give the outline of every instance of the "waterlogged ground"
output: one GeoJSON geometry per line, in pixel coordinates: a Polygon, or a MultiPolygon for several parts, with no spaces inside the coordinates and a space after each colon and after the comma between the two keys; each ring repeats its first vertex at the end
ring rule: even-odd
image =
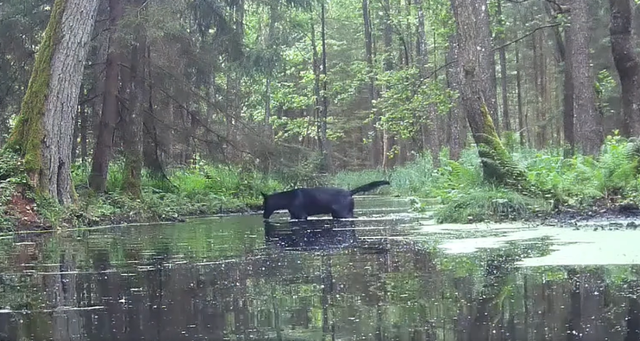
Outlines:
{"type": "Polygon", "coordinates": [[[60,233],[23,234],[0,239],[0,341],[7,340],[442,340],[603,340],[640,341],[640,279],[640,229],[602,230],[602,226],[565,227],[513,225],[434,225],[429,216],[410,213],[405,200],[374,197],[357,199],[357,220],[335,223],[317,218],[303,225],[287,223],[285,215],[278,215],[272,224],[264,225],[260,216],[236,216],[196,220],[185,224],[87,229],[60,233]]]}

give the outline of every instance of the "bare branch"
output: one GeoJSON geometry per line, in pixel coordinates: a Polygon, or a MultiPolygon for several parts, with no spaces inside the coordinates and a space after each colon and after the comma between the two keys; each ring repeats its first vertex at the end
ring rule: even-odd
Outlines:
{"type": "Polygon", "coordinates": [[[492,51],[496,51],[513,44],[526,38],[538,31],[546,28],[550,28],[560,26],[560,23],[553,23],[551,24],[543,25],[536,28],[526,34],[515,39],[500,46],[493,48],[492,51]]]}
{"type": "Polygon", "coordinates": [[[90,102],[99,97],[103,94],[101,92],[90,97],[84,99],[78,103],[78,106],[80,106],[84,105],[89,102],[90,102]]]}

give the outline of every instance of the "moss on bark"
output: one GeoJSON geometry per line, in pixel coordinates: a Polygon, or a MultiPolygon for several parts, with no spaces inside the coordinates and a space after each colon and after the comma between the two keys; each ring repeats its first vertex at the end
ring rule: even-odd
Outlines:
{"type": "Polygon", "coordinates": [[[39,191],[40,185],[38,180],[42,165],[42,145],[44,138],[43,118],[45,113],[45,106],[51,78],[51,64],[55,48],[60,38],[61,26],[66,0],[56,0],[52,9],[51,16],[41,44],[37,53],[34,66],[26,93],[21,104],[21,111],[5,148],[10,149],[24,159],[24,168],[33,186],[39,191]]]}

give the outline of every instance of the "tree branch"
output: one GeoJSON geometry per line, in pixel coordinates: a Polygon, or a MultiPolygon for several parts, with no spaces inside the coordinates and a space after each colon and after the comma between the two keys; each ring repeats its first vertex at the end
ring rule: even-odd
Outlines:
{"type": "MultiPolygon", "coordinates": [[[[491,52],[494,52],[501,49],[518,42],[530,36],[539,30],[547,28],[556,27],[560,25],[560,23],[553,23],[551,24],[543,25],[536,28],[522,36],[519,37],[504,44],[499,46],[492,49],[491,52]]],[[[447,67],[458,62],[457,58],[452,60],[438,67],[430,73],[425,77],[420,80],[418,87],[420,87],[425,80],[430,78],[438,72],[447,67]]]]}
{"type": "Polygon", "coordinates": [[[99,97],[103,94],[101,93],[99,93],[84,99],[78,103],[78,106],[80,106],[84,105],[89,102],[90,102],[99,97]]]}
{"type": "Polygon", "coordinates": [[[522,40],[530,36],[536,32],[542,29],[555,27],[560,26],[560,23],[553,23],[551,24],[543,25],[536,28],[526,34],[506,43],[500,46],[494,48],[492,51],[495,51],[503,48],[513,44],[522,40]]]}

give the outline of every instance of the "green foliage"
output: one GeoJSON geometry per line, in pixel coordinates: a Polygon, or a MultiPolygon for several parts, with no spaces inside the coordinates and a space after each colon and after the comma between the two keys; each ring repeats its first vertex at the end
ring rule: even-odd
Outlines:
{"type": "MultiPolygon", "coordinates": [[[[513,219],[522,219],[532,214],[549,212],[555,203],[582,209],[590,207],[603,199],[607,203],[630,201],[637,202],[640,196],[640,142],[623,138],[616,133],[607,137],[600,156],[596,159],[590,156],[576,155],[571,158],[564,158],[562,149],[558,148],[539,151],[520,148],[515,142],[515,136],[508,134],[504,136],[511,153],[514,166],[522,170],[527,182],[541,191],[525,193],[491,185],[484,180],[479,154],[475,147],[464,149],[458,161],[448,160],[445,150],[441,154],[441,167],[434,170],[429,156],[422,156],[410,163],[395,169],[385,176],[392,182],[389,191],[395,195],[420,197],[424,200],[413,199],[413,206],[419,210],[427,209],[425,198],[437,198],[444,206],[436,211],[437,220],[442,223],[513,219]]],[[[349,187],[359,183],[384,178],[384,173],[375,169],[361,172],[345,172],[337,174],[333,183],[341,187],[349,187]]]]}
{"type": "Polygon", "coordinates": [[[125,151],[124,160],[124,167],[122,183],[120,189],[126,193],[136,198],[140,198],[142,194],[141,174],[142,170],[142,155],[140,154],[133,153],[129,151],[125,151]]]}
{"type": "Polygon", "coordinates": [[[513,220],[518,220],[526,218],[534,211],[541,210],[548,211],[550,207],[548,203],[541,199],[526,197],[516,192],[508,190],[485,186],[479,186],[450,197],[446,202],[444,207],[436,212],[435,216],[437,223],[464,223],[488,221],[513,220]]]}
{"type": "Polygon", "coordinates": [[[435,176],[430,155],[425,154],[418,157],[415,161],[404,166],[397,168],[388,174],[380,169],[376,169],[359,171],[344,171],[337,174],[332,178],[332,184],[337,187],[346,188],[354,188],[362,184],[378,180],[387,179],[391,182],[391,186],[386,186],[377,190],[381,193],[390,193],[397,196],[401,195],[406,196],[411,195],[425,197],[432,197],[432,193],[433,183],[435,176]]]}
{"type": "Polygon", "coordinates": [[[537,195],[540,189],[533,184],[529,182],[523,169],[513,161],[512,156],[503,146],[497,134],[489,112],[486,105],[482,104],[481,111],[485,127],[481,130],[483,134],[481,142],[478,143],[478,150],[483,170],[483,175],[485,180],[516,191],[523,194],[532,195],[537,195]]]}
{"type": "Polygon", "coordinates": [[[13,220],[9,215],[5,214],[9,203],[13,194],[14,194],[19,186],[29,187],[29,182],[26,174],[23,160],[16,154],[5,149],[6,150],[0,150],[0,230],[6,230],[11,228],[13,224],[13,220]]]}
{"type": "Polygon", "coordinates": [[[235,200],[255,204],[261,201],[261,197],[260,192],[272,192],[277,190],[281,187],[279,183],[254,170],[245,170],[224,165],[210,165],[201,160],[197,160],[193,166],[186,169],[176,171],[170,177],[171,182],[175,185],[174,189],[171,193],[177,193],[189,199],[197,201],[205,200],[224,201],[235,200]]]}
{"type": "MultiPolygon", "coordinates": [[[[262,201],[261,192],[269,193],[285,189],[282,183],[274,177],[269,177],[256,170],[237,167],[210,164],[198,159],[189,167],[174,170],[169,173],[167,182],[145,171],[142,177],[142,194],[140,198],[134,198],[121,190],[125,181],[123,161],[116,160],[110,168],[106,194],[97,196],[87,188],[86,181],[91,168],[87,165],[75,165],[71,173],[80,199],[78,205],[66,207],[60,206],[56,201],[44,196],[36,195],[36,212],[44,222],[55,227],[74,227],[135,222],[172,221],[186,216],[205,215],[229,212],[237,212],[260,208],[262,201]]],[[[18,157],[12,154],[2,153],[0,157],[0,174],[4,179],[4,174],[25,174],[18,157]]],[[[0,209],[4,210],[2,203],[6,203],[16,187],[6,188],[19,180],[26,183],[26,177],[11,177],[0,182],[1,195],[0,209]]],[[[12,227],[12,221],[2,217],[0,228],[5,229],[12,227]]]]}
{"type": "Polygon", "coordinates": [[[554,193],[557,199],[569,205],[584,206],[592,203],[597,199],[615,199],[615,197],[635,198],[638,194],[637,163],[637,157],[633,152],[634,144],[614,132],[613,136],[607,136],[600,156],[596,159],[590,156],[576,155],[571,158],[562,158],[562,151],[558,149],[548,150],[543,152],[525,151],[516,154],[527,170],[528,178],[538,186],[554,193]]]}
{"type": "Polygon", "coordinates": [[[517,132],[509,131],[504,131],[502,134],[502,141],[501,141],[504,148],[508,151],[512,153],[512,152],[516,151],[519,146],[520,141],[519,140],[519,136],[517,132]]]}
{"type": "Polygon", "coordinates": [[[275,168],[271,176],[276,181],[281,184],[284,188],[307,187],[312,187],[324,185],[329,181],[326,174],[320,174],[319,171],[321,168],[322,156],[318,153],[314,153],[307,158],[300,160],[296,165],[288,166],[284,165],[275,168]]]}
{"type": "MultiPolygon", "coordinates": [[[[379,169],[370,169],[372,170],[354,171],[345,171],[338,173],[332,177],[331,185],[337,187],[348,189],[351,189],[366,183],[379,180],[386,178],[384,172],[379,169]]],[[[384,187],[379,190],[387,189],[390,187],[384,187]]]]}
{"type": "Polygon", "coordinates": [[[418,68],[408,68],[397,71],[389,71],[378,75],[377,82],[379,87],[385,89],[380,99],[375,102],[374,110],[381,118],[378,125],[382,128],[387,129],[401,137],[406,138],[418,135],[420,124],[429,124],[429,111],[434,110],[439,114],[444,114],[448,112],[453,104],[456,94],[441,83],[430,80],[421,80],[418,68]]]}
{"type": "Polygon", "coordinates": [[[414,162],[396,170],[390,174],[390,181],[394,190],[405,195],[426,196],[431,196],[430,190],[435,176],[431,156],[427,154],[423,154],[414,162]]]}
{"type": "Polygon", "coordinates": [[[25,169],[23,160],[16,154],[8,150],[0,150],[0,181],[14,183],[28,183],[25,175],[25,169]]]}
{"type": "Polygon", "coordinates": [[[609,115],[615,112],[609,108],[609,105],[606,99],[610,98],[616,94],[617,90],[617,83],[606,69],[602,69],[597,75],[596,81],[594,86],[597,99],[596,103],[600,111],[605,115],[609,115]]]}
{"type": "MultiPolygon", "coordinates": [[[[340,172],[330,179],[317,174],[317,160],[313,158],[278,173],[266,175],[254,169],[223,165],[212,165],[197,157],[191,166],[172,170],[168,174],[168,182],[143,172],[142,183],[142,196],[139,200],[126,195],[121,190],[124,179],[122,161],[115,161],[110,170],[106,196],[97,196],[89,191],[86,182],[90,168],[85,165],[76,165],[72,173],[74,182],[81,197],[81,204],[67,208],[60,207],[55,201],[37,196],[37,213],[53,226],[90,226],[100,224],[145,221],[174,220],[184,216],[208,214],[257,208],[261,205],[261,192],[269,193],[295,187],[331,184],[343,188],[352,188],[370,181],[389,179],[392,186],[381,188],[378,192],[423,198],[437,198],[442,205],[434,215],[439,223],[459,223],[523,219],[535,213],[548,213],[555,201],[572,206],[585,207],[601,199],[609,201],[635,200],[640,194],[640,183],[637,178],[639,167],[640,143],[615,135],[607,137],[601,155],[597,159],[587,156],[577,155],[571,158],[563,158],[561,148],[537,151],[511,146],[514,164],[523,170],[529,182],[544,192],[553,193],[553,197],[527,196],[508,189],[491,185],[484,180],[477,148],[464,149],[458,161],[449,160],[446,149],[440,153],[441,168],[435,169],[429,155],[420,156],[414,161],[387,173],[377,169],[357,172],[340,172]]],[[[16,155],[5,151],[0,154],[0,185],[2,195],[0,203],[6,203],[15,189],[15,185],[27,184],[23,164],[16,155]]],[[[4,217],[0,223],[5,230],[13,223],[4,217]]],[[[416,208],[425,210],[426,204],[415,201],[416,208]]]]}

